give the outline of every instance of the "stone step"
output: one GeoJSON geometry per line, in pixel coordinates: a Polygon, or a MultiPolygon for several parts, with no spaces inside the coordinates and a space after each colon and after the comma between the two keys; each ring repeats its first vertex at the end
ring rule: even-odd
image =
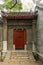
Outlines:
{"type": "Polygon", "coordinates": [[[8,60],[10,57],[11,52],[7,52],[4,62],[7,58],[8,60]]]}
{"type": "Polygon", "coordinates": [[[16,57],[14,58],[10,58],[5,60],[5,62],[24,62],[33,61],[31,62],[35,61],[35,59],[31,59],[28,57],[16,57]]]}
{"type": "Polygon", "coordinates": [[[32,54],[33,53],[29,53],[29,54],[26,52],[8,52],[6,55],[6,57],[4,61],[5,62],[26,62],[27,61],[28,63],[29,60],[34,61],[36,60],[34,58],[32,54]]]}

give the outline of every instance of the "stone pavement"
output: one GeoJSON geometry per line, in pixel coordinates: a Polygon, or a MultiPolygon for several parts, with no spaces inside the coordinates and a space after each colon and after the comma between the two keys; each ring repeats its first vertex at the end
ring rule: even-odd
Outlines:
{"type": "Polygon", "coordinates": [[[7,52],[6,56],[3,62],[0,62],[0,65],[38,65],[40,64],[36,62],[31,52],[29,52],[29,54],[26,52],[7,52]]]}

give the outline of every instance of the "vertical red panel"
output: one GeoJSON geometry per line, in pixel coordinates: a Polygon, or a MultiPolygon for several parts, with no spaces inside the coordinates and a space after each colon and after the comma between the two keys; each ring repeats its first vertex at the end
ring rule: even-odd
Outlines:
{"type": "Polygon", "coordinates": [[[23,49],[26,42],[26,31],[24,30],[14,30],[14,40],[15,48],[18,49],[23,49]]]}

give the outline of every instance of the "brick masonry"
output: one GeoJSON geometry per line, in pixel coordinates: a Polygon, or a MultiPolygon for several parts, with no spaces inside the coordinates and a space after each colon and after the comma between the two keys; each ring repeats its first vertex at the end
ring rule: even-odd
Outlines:
{"type": "Polygon", "coordinates": [[[37,48],[38,52],[42,53],[43,55],[43,10],[38,9],[38,14],[37,27],[37,48]]]}

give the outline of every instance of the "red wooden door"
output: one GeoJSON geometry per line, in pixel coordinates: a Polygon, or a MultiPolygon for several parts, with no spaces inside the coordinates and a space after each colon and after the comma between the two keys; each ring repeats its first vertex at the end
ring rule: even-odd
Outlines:
{"type": "Polygon", "coordinates": [[[15,48],[18,49],[24,49],[24,46],[26,42],[26,31],[24,30],[14,30],[14,40],[15,48]]]}

